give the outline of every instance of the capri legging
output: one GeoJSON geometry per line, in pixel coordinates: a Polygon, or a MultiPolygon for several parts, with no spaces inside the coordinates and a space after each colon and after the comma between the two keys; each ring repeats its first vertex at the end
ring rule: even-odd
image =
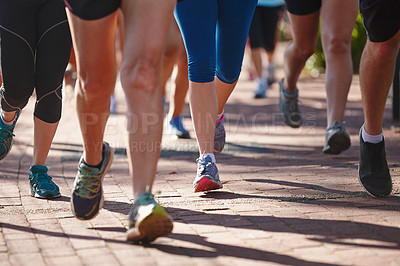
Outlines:
{"type": "Polygon", "coordinates": [[[62,94],[61,94],[64,72],[68,62],[71,49],[71,38],[64,5],[61,0],[33,0],[29,3],[17,3],[10,1],[0,1],[0,33],[1,65],[3,80],[1,91],[1,106],[4,111],[9,112],[24,108],[35,88],[37,98],[35,107],[34,116],[47,123],[54,123],[60,120],[61,112],[62,94]]]}
{"type": "Polygon", "coordinates": [[[257,0],[187,0],[178,3],[176,7],[175,14],[183,36],[188,56],[189,80],[193,82],[204,83],[213,81],[216,75],[220,80],[226,83],[232,84],[238,79],[240,72],[248,33],[252,18],[257,2],[257,0]]]}

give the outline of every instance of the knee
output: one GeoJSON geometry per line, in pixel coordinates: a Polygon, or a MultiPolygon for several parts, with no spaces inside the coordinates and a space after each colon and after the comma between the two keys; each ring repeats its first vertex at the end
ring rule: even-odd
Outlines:
{"type": "Polygon", "coordinates": [[[134,91],[139,90],[149,94],[153,94],[156,90],[160,81],[160,62],[145,59],[143,60],[139,60],[135,63],[124,63],[121,70],[121,84],[123,88],[126,95],[128,95],[134,91]]]}
{"type": "Polygon", "coordinates": [[[324,46],[324,51],[327,57],[331,55],[333,56],[341,54],[350,54],[351,50],[351,39],[349,38],[343,38],[336,36],[325,37],[326,41],[327,40],[325,45],[324,46]]]}
{"type": "Polygon", "coordinates": [[[110,97],[114,89],[115,85],[116,75],[115,70],[108,73],[97,73],[93,72],[89,74],[90,73],[79,73],[77,83],[78,81],[77,92],[78,96],[84,97],[86,103],[88,104],[101,102],[110,97]]]}
{"type": "Polygon", "coordinates": [[[294,45],[293,48],[294,55],[295,55],[303,59],[307,59],[311,56],[312,56],[315,51],[315,44],[303,44],[301,45],[294,45]]]}

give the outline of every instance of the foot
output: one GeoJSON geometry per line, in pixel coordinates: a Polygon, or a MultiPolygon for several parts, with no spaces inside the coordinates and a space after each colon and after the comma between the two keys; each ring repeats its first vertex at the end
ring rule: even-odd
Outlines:
{"type": "Polygon", "coordinates": [[[198,168],[197,169],[197,174],[196,178],[193,183],[194,192],[199,192],[220,189],[223,187],[219,179],[218,169],[217,169],[216,165],[212,160],[210,156],[206,156],[204,159],[202,156],[196,160],[198,168]]]}
{"type": "Polygon", "coordinates": [[[267,97],[266,93],[268,88],[268,86],[266,82],[267,81],[261,81],[258,83],[258,87],[255,92],[254,98],[258,99],[262,98],[266,98],[267,97]]]}
{"type": "Polygon", "coordinates": [[[274,84],[276,80],[275,77],[275,68],[276,70],[275,64],[268,64],[267,69],[267,82],[269,86],[273,84],[273,82],[274,84]]]}
{"type": "Polygon", "coordinates": [[[99,168],[89,166],[81,159],[78,165],[78,172],[74,184],[74,189],[71,198],[71,205],[73,214],[80,220],[89,220],[95,217],[103,206],[104,201],[103,197],[102,180],[110,168],[113,158],[113,150],[108,143],[104,142],[102,155],[103,157],[101,164],[99,168]]]}
{"type": "Polygon", "coordinates": [[[360,153],[359,170],[358,168],[359,175],[359,179],[362,185],[367,192],[371,195],[377,197],[384,197],[390,195],[392,188],[392,182],[386,158],[385,145],[384,140],[376,144],[365,142],[362,138],[360,131],[360,153]]]}
{"type": "Polygon", "coordinates": [[[158,237],[167,235],[172,232],[173,226],[173,221],[171,217],[168,213],[165,208],[160,205],[155,201],[154,196],[150,193],[144,193],[135,201],[129,214],[129,228],[127,232],[127,240],[137,242],[148,243],[154,241],[158,237]]]}
{"type": "Polygon", "coordinates": [[[221,118],[221,119],[216,122],[214,140],[214,153],[221,153],[225,145],[226,138],[226,134],[223,122],[224,122],[224,113],[221,118]]]}
{"type": "Polygon", "coordinates": [[[181,116],[175,116],[177,117],[173,117],[169,122],[168,126],[168,130],[169,134],[177,135],[175,136],[182,139],[190,139],[190,133],[183,127],[182,118],[181,116]]]}
{"type": "Polygon", "coordinates": [[[52,181],[52,177],[47,174],[48,168],[45,166],[37,165],[33,165],[30,167],[29,180],[30,190],[31,196],[38,198],[42,198],[51,199],[56,198],[61,196],[59,191],[59,187],[52,181]]]}
{"type": "Polygon", "coordinates": [[[287,93],[283,87],[283,78],[280,82],[280,99],[279,106],[282,118],[287,125],[293,128],[297,128],[301,126],[303,121],[302,120],[302,115],[298,105],[298,90],[296,90],[296,92],[292,94],[287,93]]]}
{"type": "Polygon", "coordinates": [[[0,119],[0,160],[4,159],[7,156],[11,149],[13,144],[13,138],[14,136],[13,131],[14,129],[20,113],[20,110],[16,110],[16,118],[12,125],[8,126],[4,125],[1,118],[0,119]]]}
{"type": "Polygon", "coordinates": [[[336,155],[341,153],[341,152],[346,150],[350,147],[351,143],[350,138],[344,127],[342,123],[338,121],[334,121],[334,122],[326,131],[325,145],[323,149],[323,153],[336,155]]]}

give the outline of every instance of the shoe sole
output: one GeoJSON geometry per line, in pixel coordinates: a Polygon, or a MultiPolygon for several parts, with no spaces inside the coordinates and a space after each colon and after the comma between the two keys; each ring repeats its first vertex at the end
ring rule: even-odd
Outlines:
{"type": "Polygon", "coordinates": [[[157,205],[148,216],[147,216],[141,221],[140,221],[138,226],[127,230],[127,241],[140,242],[145,243],[149,243],[155,240],[156,238],[167,235],[171,233],[173,229],[173,224],[172,219],[162,206],[157,205]]]}
{"type": "Polygon", "coordinates": [[[218,184],[218,183],[213,181],[206,177],[202,177],[194,188],[194,192],[201,192],[220,189],[222,188],[222,185],[218,184]]]}
{"type": "Polygon", "coordinates": [[[30,193],[32,197],[43,199],[54,199],[60,197],[61,197],[61,193],[60,193],[56,195],[49,195],[45,196],[45,197],[38,194],[31,189],[30,188],[30,193]]]}
{"type": "MultiPolygon", "coordinates": [[[[366,188],[362,182],[359,174],[358,173],[358,178],[359,182],[363,188],[367,193],[368,194],[371,196],[375,198],[382,198],[390,196],[392,192],[393,187],[391,184],[391,188],[389,193],[384,195],[376,195],[372,193],[366,188]]],[[[358,166],[358,170],[359,172],[359,168],[358,166]]],[[[392,180],[391,181],[392,183],[392,180]]]]}
{"type": "Polygon", "coordinates": [[[331,154],[335,155],[339,154],[344,151],[348,149],[351,145],[350,139],[344,134],[339,133],[334,135],[333,135],[329,141],[328,142],[328,147],[324,148],[323,153],[327,154],[331,154]]]}
{"type": "Polygon", "coordinates": [[[110,146],[108,144],[108,146],[110,150],[110,158],[107,164],[106,165],[103,175],[101,177],[101,197],[99,205],[99,207],[96,214],[94,214],[94,216],[88,219],[83,217],[79,217],[77,216],[73,206],[72,198],[72,196],[70,201],[71,207],[71,209],[75,217],[80,220],[89,220],[93,219],[97,216],[104,205],[104,192],[102,188],[103,179],[108,172],[110,168],[113,161],[114,155],[114,149],[110,146]]]}

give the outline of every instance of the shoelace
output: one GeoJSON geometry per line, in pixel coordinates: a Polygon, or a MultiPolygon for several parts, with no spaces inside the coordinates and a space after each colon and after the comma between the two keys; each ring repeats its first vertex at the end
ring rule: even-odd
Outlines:
{"type": "Polygon", "coordinates": [[[30,176],[30,180],[35,181],[36,183],[45,184],[52,184],[52,177],[50,176],[46,173],[35,173],[31,178],[30,176]]]}
{"type": "Polygon", "coordinates": [[[77,183],[77,188],[79,195],[80,196],[86,198],[92,198],[99,192],[101,179],[98,177],[88,176],[84,176],[86,177],[79,177],[77,183]]]}
{"type": "Polygon", "coordinates": [[[298,113],[298,98],[296,97],[293,98],[287,99],[288,107],[288,108],[291,113],[296,112],[298,113]]]}
{"type": "Polygon", "coordinates": [[[13,133],[13,131],[11,129],[3,127],[0,126],[0,139],[5,139],[10,136],[16,136],[13,133]]]}
{"type": "Polygon", "coordinates": [[[212,176],[213,172],[212,167],[212,162],[206,162],[206,161],[201,159],[197,159],[196,161],[199,165],[200,172],[203,176],[204,175],[212,176]]]}

